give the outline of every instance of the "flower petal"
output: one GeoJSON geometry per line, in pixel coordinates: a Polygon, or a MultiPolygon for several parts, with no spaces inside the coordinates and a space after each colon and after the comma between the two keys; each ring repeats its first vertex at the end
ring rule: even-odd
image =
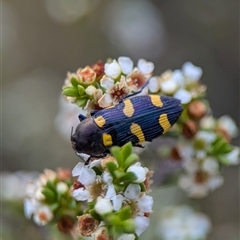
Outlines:
{"type": "Polygon", "coordinates": [[[113,100],[111,96],[110,95],[110,94],[105,93],[98,101],[99,106],[103,108],[106,108],[112,105],[113,105],[113,100]]]}
{"type": "Polygon", "coordinates": [[[144,216],[136,216],[134,219],[135,224],[136,228],[136,230],[135,231],[138,236],[146,230],[149,225],[149,218],[144,216]]]}
{"type": "Polygon", "coordinates": [[[144,195],[138,199],[137,202],[138,208],[139,208],[141,212],[148,213],[152,212],[153,200],[154,199],[150,196],[148,195],[144,195]]]}
{"type": "Polygon", "coordinates": [[[89,191],[83,188],[79,188],[75,190],[74,190],[72,195],[73,195],[74,198],[79,201],[84,201],[89,199],[90,195],[89,191]]]}
{"type": "Polygon", "coordinates": [[[115,60],[114,60],[110,63],[105,63],[105,73],[107,76],[112,78],[115,79],[119,77],[121,73],[121,68],[117,61],[115,60]]]}
{"type": "Polygon", "coordinates": [[[78,178],[78,181],[84,185],[89,185],[95,182],[96,176],[96,174],[94,170],[92,169],[90,169],[86,167],[84,167],[81,172],[81,174],[78,178]]]}
{"type": "Polygon", "coordinates": [[[138,199],[141,191],[140,185],[138,184],[129,184],[124,193],[125,197],[131,200],[135,200],[138,199]]]}
{"type": "Polygon", "coordinates": [[[118,58],[118,62],[120,65],[123,73],[127,75],[131,73],[133,69],[133,62],[129,57],[125,57],[123,56],[118,58]]]}
{"type": "Polygon", "coordinates": [[[80,162],[73,168],[72,172],[72,176],[75,177],[80,175],[82,170],[84,167],[84,163],[80,162]]]}
{"type": "Polygon", "coordinates": [[[111,78],[104,76],[100,81],[100,85],[107,90],[110,90],[114,85],[114,80],[111,78]]]}
{"type": "Polygon", "coordinates": [[[187,62],[183,64],[182,69],[184,75],[193,81],[198,81],[201,77],[202,76],[202,72],[203,72],[201,68],[194,65],[190,62],[187,62]]]}
{"type": "Polygon", "coordinates": [[[189,91],[188,91],[184,89],[178,89],[180,90],[176,91],[174,95],[172,96],[180,100],[182,104],[186,104],[190,102],[192,98],[192,97],[189,91]]]}
{"type": "Polygon", "coordinates": [[[152,62],[148,62],[144,59],[139,59],[137,65],[138,69],[144,74],[151,74],[153,72],[154,68],[154,64],[152,62]]]}

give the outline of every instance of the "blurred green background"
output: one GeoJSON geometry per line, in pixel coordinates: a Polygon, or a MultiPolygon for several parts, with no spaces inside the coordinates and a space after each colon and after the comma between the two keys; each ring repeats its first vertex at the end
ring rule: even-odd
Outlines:
{"type": "MultiPolygon", "coordinates": [[[[78,161],[72,149],[69,141],[62,138],[54,126],[54,120],[59,110],[59,99],[62,85],[68,71],[74,72],[78,68],[101,60],[105,61],[109,57],[128,56],[136,62],[140,57],[155,63],[155,74],[159,74],[168,69],[179,69],[185,61],[190,61],[204,69],[202,82],[207,85],[207,98],[211,105],[215,117],[219,117],[227,113],[239,124],[239,4],[238,0],[144,0],[135,1],[93,0],[52,0],[32,1],[2,0],[2,110],[2,171],[33,170],[41,171],[45,167],[54,169],[60,166],[73,168],[78,161]]],[[[214,226],[210,239],[219,240],[239,240],[239,167],[234,166],[223,169],[225,184],[205,199],[193,201],[201,206],[201,210],[211,218],[214,226]]],[[[175,203],[181,202],[182,198],[175,194],[175,203]]],[[[233,143],[239,146],[239,138],[233,143]]]]}

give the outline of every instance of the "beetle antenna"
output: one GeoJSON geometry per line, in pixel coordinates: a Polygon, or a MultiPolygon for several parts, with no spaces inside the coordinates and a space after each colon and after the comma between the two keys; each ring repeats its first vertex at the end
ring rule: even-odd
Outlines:
{"type": "Polygon", "coordinates": [[[70,140],[72,138],[73,134],[73,125],[71,128],[71,133],[70,140]]]}

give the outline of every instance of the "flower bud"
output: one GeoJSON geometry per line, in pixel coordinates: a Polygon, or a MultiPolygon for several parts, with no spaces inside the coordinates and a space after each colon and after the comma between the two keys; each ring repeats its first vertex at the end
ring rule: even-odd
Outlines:
{"type": "Polygon", "coordinates": [[[207,111],[207,107],[206,106],[202,101],[197,100],[192,102],[191,102],[188,107],[188,113],[189,117],[196,120],[200,119],[205,115],[207,111]]]}
{"type": "Polygon", "coordinates": [[[60,219],[59,219],[57,224],[59,231],[67,234],[71,232],[73,230],[74,224],[74,220],[72,219],[73,218],[67,215],[62,216],[60,219]]]}
{"type": "Polygon", "coordinates": [[[197,132],[198,128],[197,130],[197,125],[195,121],[191,120],[189,120],[183,124],[182,128],[182,132],[184,136],[188,139],[190,139],[194,137],[197,132]]]}
{"type": "Polygon", "coordinates": [[[82,236],[86,236],[86,237],[91,235],[91,234],[95,232],[95,231],[99,225],[99,221],[95,219],[89,214],[85,214],[79,217],[78,218],[78,229],[82,236]]]}

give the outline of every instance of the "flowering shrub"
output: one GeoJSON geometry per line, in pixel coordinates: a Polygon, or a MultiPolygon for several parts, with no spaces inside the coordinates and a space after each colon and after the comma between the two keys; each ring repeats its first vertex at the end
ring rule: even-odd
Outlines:
{"type": "MultiPolygon", "coordinates": [[[[217,119],[212,116],[209,104],[205,98],[206,88],[200,81],[202,74],[202,69],[189,62],[185,63],[181,70],[168,70],[159,76],[153,76],[154,64],[143,59],[139,60],[135,68],[132,59],[125,57],[120,57],[116,60],[109,59],[105,64],[101,61],[93,65],[78,69],[75,73],[68,73],[63,88],[63,94],[66,100],[75,104],[83,115],[90,117],[91,112],[114,106],[118,104],[120,100],[132,94],[159,94],[173,97],[180,100],[184,110],[179,120],[165,135],[175,139],[175,145],[169,148],[169,157],[181,163],[182,169],[178,174],[177,185],[185,191],[189,197],[202,198],[223,184],[223,178],[220,171],[223,166],[239,164],[239,148],[230,144],[231,139],[237,136],[238,130],[233,120],[228,115],[217,119]]],[[[83,236],[92,236],[96,239],[136,239],[145,231],[149,224],[149,216],[152,211],[153,199],[148,195],[150,188],[152,171],[140,164],[138,155],[132,152],[132,145],[128,143],[121,148],[117,146],[111,147],[111,153],[100,159],[91,158],[89,164],[78,163],[72,171],[72,177],[69,173],[66,178],[60,178],[59,173],[48,170],[27,188],[27,197],[25,203],[25,210],[27,218],[33,216],[33,220],[40,225],[51,223],[57,223],[61,232],[70,233],[77,231],[83,236]]],[[[73,126],[71,114],[77,119],[76,109],[71,108],[67,105],[61,105],[64,106],[57,118],[56,125],[58,129],[64,129],[64,126],[73,126]],[[66,124],[66,115],[69,120],[66,124]]],[[[204,239],[204,236],[191,237],[191,234],[184,237],[190,239],[204,239]]],[[[167,226],[166,222],[161,224],[161,230],[167,226]]],[[[193,214],[191,209],[182,212],[186,212],[193,214]]],[[[210,231],[206,224],[205,233],[210,231]]],[[[204,220],[193,217],[198,222],[204,220]]],[[[161,153],[161,146],[158,147],[161,153]]],[[[163,230],[161,234],[165,234],[163,230]]]]}

